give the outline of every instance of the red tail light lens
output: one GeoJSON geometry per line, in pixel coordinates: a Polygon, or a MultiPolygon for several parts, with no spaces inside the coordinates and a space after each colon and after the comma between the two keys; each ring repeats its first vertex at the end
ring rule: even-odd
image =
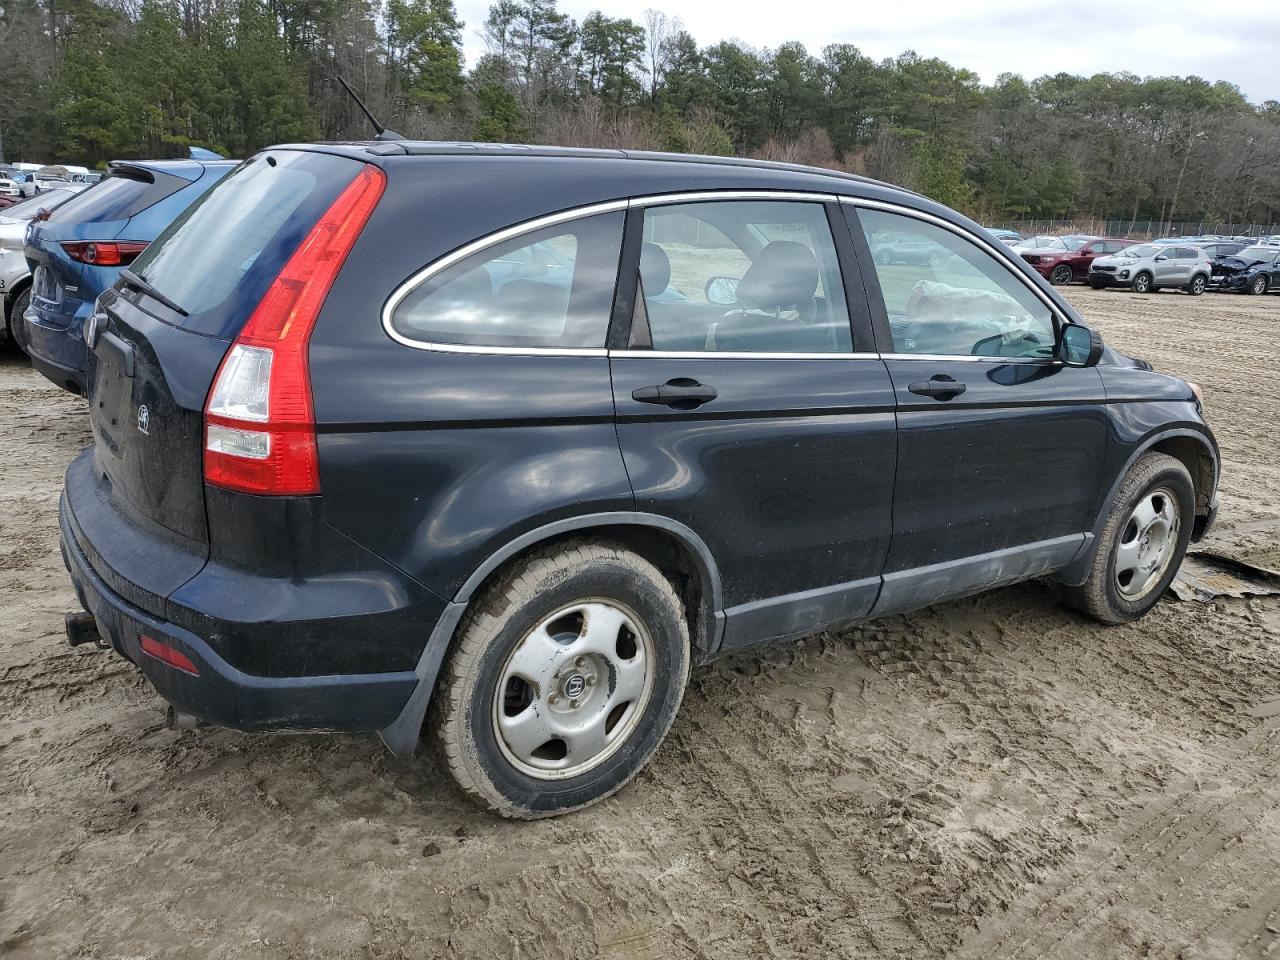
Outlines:
{"type": "Polygon", "coordinates": [[[96,266],[121,266],[130,264],[149,245],[145,242],[121,241],[79,241],[61,243],[62,247],[73,260],[96,266]]]}
{"type": "Polygon", "coordinates": [[[140,635],[140,643],[142,651],[146,654],[176,669],[194,676],[199,676],[198,668],[187,656],[180,651],[147,635],[140,635]]]}
{"type": "Polygon", "coordinates": [[[319,493],[318,459],[307,353],[311,331],[334,280],[385,188],[385,175],[377,168],[367,164],[306,236],[267,291],[221,364],[205,408],[204,476],[207,483],[235,491],[267,495],[310,495],[319,493]]]}

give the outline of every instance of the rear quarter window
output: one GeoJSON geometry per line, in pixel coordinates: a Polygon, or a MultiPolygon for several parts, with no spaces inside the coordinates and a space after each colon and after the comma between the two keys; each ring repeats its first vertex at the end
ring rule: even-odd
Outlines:
{"type": "Polygon", "coordinates": [[[423,345],[553,349],[595,349],[604,348],[618,267],[624,217],[621,211],[579,217],[480,248],[477,252],[434,273],[430,266],[393,296],[389,309],[391,327],[400,340],[423,345]]]}
{"type": "Polygon", "coordinates": [[[132,266],[132,271],[188,313],[166,317],[170,322],[198,333],[225,338],[234,338],[297,246],[364,164],[352,159],[312,152],[275,150],[260,154],[240,165],[167,227],[132,266]]]}

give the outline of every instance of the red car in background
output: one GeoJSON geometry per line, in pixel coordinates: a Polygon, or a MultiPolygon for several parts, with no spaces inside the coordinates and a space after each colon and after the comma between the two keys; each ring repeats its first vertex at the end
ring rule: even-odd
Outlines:
{"type": "Polygon", "coordinates": [[[1014,246],[1014,250],[1027,262],[1053,284],[1059,285],[1086,280],[1092,261],[1099,256],[1116,253],[1137,241],[1120,238],[1108,238],[1080,235],[1070,235],[1061,237],[1045,236],[1031,237],[1014,246]]]}

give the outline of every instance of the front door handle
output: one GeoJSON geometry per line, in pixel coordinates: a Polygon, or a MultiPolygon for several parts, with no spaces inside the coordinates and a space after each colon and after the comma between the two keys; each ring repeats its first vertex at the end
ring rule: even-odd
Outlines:
{"type": "Polygon", "coordinates": [[[941,400],[948,400],[965,392],[966,385],[945,374],[938,374],[927,380],[912,382],[907,389],[914,394],[931,397],[941,400]]]}
{"type": "Polygon", "coordinates": [[[638,388],[632,391],[632,399],[641,402],[664,405],[677,409],[691,409],[713,400],[719,395],[716,389],[689,378],[675,378],[663,384],[638,388]]]}

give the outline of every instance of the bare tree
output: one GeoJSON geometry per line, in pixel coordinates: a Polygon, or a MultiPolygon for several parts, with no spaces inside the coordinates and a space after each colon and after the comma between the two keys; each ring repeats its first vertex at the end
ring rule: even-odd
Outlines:
{"type": "Polygon", "coordinates": [[[671,18],[661,11],[653,9],[646,9],[643,14],[646,38],[646,53],[650,100],[654,101],[663,76],[670,62],[671,44],[672,38],[684,29],[678,18],[671,18]]]}

